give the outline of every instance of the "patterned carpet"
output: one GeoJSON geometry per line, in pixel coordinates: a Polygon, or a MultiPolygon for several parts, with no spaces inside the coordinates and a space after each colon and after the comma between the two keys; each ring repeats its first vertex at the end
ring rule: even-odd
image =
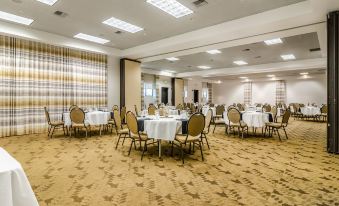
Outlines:
{"type": "Polygon", "coordinates": [[[215,135],[209,135],[211,150],[204,148],[205,162],[201,161],[200,150],[196,151],[194,155],[186,155],[184,165],[180,162],[178,150],[173,158],[170,154],[169,145],[163,142],[163,159],[158,159],[156,147],[150,147],[143,160],[140,160],[141,153],[133,149],[130,156],[127,156],[129,145],[128,140],[115,151],[114,147],[117,139],[115,135],[108,135],[100,137],[69,139],[62,136],[63,132],[59,131],[54,139],[47,139],[47,134],[0,138],[0,146],[4,148],[22,163],[35,193],[41,205],[56,205],[60,206],[87,205],[103,206],[108,205],[339,205],[339,156],[328,154],[325,147],[326,143],[326,123],[320,123],[292,120],[288,128],[289,139],[280,142],[275,138],[249,137],[242,140],[233,135],[225,136],[222,128],[218,128],[215,135]]]}

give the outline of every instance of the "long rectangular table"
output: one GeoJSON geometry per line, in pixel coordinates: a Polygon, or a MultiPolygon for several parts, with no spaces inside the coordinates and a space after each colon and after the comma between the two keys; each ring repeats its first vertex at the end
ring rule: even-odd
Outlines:
{"type": "Polygon", "coordinates": [[[16,160],[2,148],[0,146],[0,206],[37,206],[39,205],[37,200],[32,189],[24,171],[20,163],[16,160]]]}

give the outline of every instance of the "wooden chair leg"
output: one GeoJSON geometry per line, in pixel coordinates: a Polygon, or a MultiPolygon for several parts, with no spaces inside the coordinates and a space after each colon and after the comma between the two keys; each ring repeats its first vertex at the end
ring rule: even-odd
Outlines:
{"type": "Polygon", "coordinates": [[[129,155],[130,155],[131,150],[134,142],[133,138],[130,145],[128,156],[129,155]]]}
{"type": "Polygon", "coordinates": [[[288,138],[287,133],[285,127],[283,127],[284,132],[286,137],[287,140],[288,138]]]}
{"type": "Polygon", "coordinates": [[[201,141],[199,141],[199,145],[201,153],[202,161],[204,161],[204,159],[202,147],[201,141]]]}
{"type": "Polygon", "coordinates": [[[184,153],[183,148],[181,143],[180,142],[181,155],[183,165],[184,163],[184,153]]]}
{"type": "Polygon", "coordinates": [[[281,140],[281,139],[278,129],[276,129],[276,131],[278,135],[280,142],[281,140]]]}
{"type": "Polygon", "coordinates": [[[55,130],[55,126],[52,126],[50,134],[50,138],[54,137],[53,136],[54,130],[55,130]]]}
{"type": "Polygon", "coordinates": [[[144,144],[143,151],[141,157],[141,162],[143,159],[143,157],[146,150],[147,144],[147,139],[144,144]]]}

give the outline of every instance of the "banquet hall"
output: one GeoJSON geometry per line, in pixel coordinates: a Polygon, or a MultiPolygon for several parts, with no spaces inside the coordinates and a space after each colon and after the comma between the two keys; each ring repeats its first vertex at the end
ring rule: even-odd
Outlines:
{"type": "Polygon", "coordinates": [[[306,205],[339,206],[339,108],[336,101],[339,97],[339,0],[100,0],[0,0],[0,206],[41,206],[182,205],[286,205],[306,205]]]}

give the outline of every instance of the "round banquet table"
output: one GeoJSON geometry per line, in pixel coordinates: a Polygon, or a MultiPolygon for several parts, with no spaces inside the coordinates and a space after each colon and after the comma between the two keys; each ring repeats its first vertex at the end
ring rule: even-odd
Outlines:
{"type": "Polygon", "coordinates": [[[321,114],[320,108],[311,106],[307,106],[305,107],[301,107],[300,109],[302,114],[306,116],[313,116],[321,114]]]}
{"type": "Polygon", "coordinates": [[[2,148],[0,146],[0,206],[37,206],[39,205],[30,184],[24,171],[20,163],[16,160],[2,148]]]}
{"type": "Polygon", "coordinates": [[[149,138],[153,138],[159,141],[159,157],[161,157],[161,143],[160,145],[161,140],[172,141],[174,141],[176,134],[185,134],[187,130],[187,118],[186,118],[182,115],[171,115],[168,117],[149,116],[138,118],[138,126],[139,131],[142,131],[146,133],[149,138]]]}
{"type": "MultiPolygon", "coordinates": [[[[93,126],[99,125],[103,125],[107,124],[111,116],[111,113],[109,112],[97,111],[94,111],[90,112],[86,112],[85,115],[85,124],[88,125],[95,125],[93,126]]],[[[64,125],[69,127],[71,124],[70,113],[68,112],[63,114],[64,120],[64,125]]]]}
{"type": "MultiPolygon", "coordinates": [[[[241,119],[246,123],[248,127],[252,127],[257,128],[264,127],[267,122],[273,121],[271,114],[272,113],[260,112],[256,112],[248,111],[246,112],[242,112],[241,115],[241,119]]],[[[226,124],[230,123],[229,122],[227,115],[227,112],[224,112],[224,119],[226,124]]]]}
{"type": "MultiPolygon", "coordinates": [[[[180,110],[174,109],[167,109],[168,114],[171,115],[179,115],[179,111],[180,110]]],[[[148,110],[144,110],[141,112],[141,116],[147,116],[148,114],[148,110]]],[[[182,113],[182,111],[184,111],[183,109],[180,113],[182,113]]]]}

